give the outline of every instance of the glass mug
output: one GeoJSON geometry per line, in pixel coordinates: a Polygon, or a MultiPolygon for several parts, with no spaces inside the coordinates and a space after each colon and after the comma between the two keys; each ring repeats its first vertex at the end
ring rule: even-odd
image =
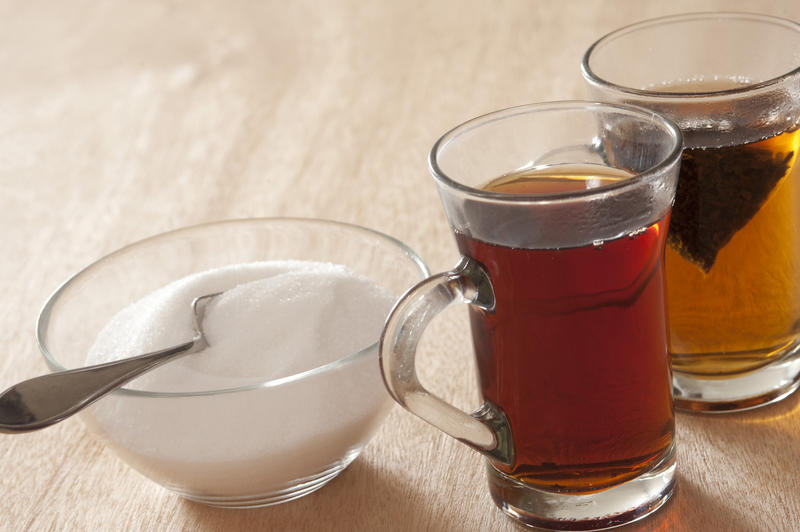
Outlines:
{"type": "Polygon", "coordinates": [[[800,165],[797,160],[800,138],[800,25],[788,20],[754,14],[704,13],[674,16],[642,22],[616,31],[593,43],[583,58],[582,71],[593,99],[647,107],[674,120],[682,130],[685,146],[666,252],[667,302],[676,408],[711,412],[743,410],[777,401],[793,392],[800,384],[800,165]]]}
{"type": "Polygon", "coordinates": [[[379,350],[384,382],[393,398],[413,413],[486,456],[491,496],[501,509],[525,524],[559,529],[602,528],[638,519],[660,507],[672,493],[674,469],[673,439],[674,423],[663,295],[663,257],[665,237],[681,151],[680,130],[659,115],[631,107],[584,102],[555,102],[506,109],[468,121],[445,134],[433,147],[428,161],[462,257],[455,269],[435,275],[413,287],[398,302],[386,323],[379,350]],[[468,303],[482,406],[470,416],[427,392],[417,380],[414,359],[417,344],[427,324],[448,305],[461,302],[468,303]]]}

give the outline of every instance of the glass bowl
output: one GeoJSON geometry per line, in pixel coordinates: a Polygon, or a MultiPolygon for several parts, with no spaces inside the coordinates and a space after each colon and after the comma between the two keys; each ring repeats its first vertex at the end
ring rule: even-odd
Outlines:
{"type": "MultiPolygon", "coordinates": [[[[153,481],[189,499],[210,505],[240,508],[266,506],[292,500],[321,488],[351,463],[373,435],[393,404],[381,381],[376,343],[360,351],[302,373],[234,388],[178,393],[167,390],[153,392],[121,388],[80,413],[89,430],[101,437],[123,460],[153,481]]],[[[95,262],[65,282],[45,303],[37,322],[37,340],[48,366],[54,371],[81,367],[98,333],[118,311],[156,289],[190,274],[233,264],[273,260],[296,259],[342,264],[398,295],[430,273],[418,255],[398,240],[359,226],[321,220],[276,218],[235,220],[194,226],[158,235],[127,246],[95,262]]]]}

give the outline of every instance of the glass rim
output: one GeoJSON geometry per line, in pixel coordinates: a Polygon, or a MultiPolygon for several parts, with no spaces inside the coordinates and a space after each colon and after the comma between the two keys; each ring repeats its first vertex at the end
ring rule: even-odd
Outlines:
{"type": "Polygon", "coordinates": [[[655,26],[699,20],[726,19],[756,22],[773,24],[794,30],[800,39],[800,24],[787,18],[757,13],[743,12],[704,12],[688,13],[652,18],[633,23],[611,31],[593,42],[585,52],[581,61],[581,71],[584,78],[588,83],[613,90],[617,92],[634,95],[642,98],[688,100],[699,98],[734,96],[748,93],[779,84],[787,79],[800,74],[800,65],[778,76],[762,81],[726,89],[691,92],[682,92],[663,90],[641,89],[618,84],[597,75],[589,65],[593,53],[599,46],[636,31],[640,31],[655,26]]]}
{"type": "MultiPolygon", "coordinates": [[[[51,371],[60,371],[68,369],[60,363],[47,346],[48,338],[47,330],[54,306],[64,292],[77,280],[96,266],[101,264],[140,245],[162,238],[205,228],[248,223],[287,223],[307,225],[317,224],[325,226],[331,226],[377,237],[380,241],[396,248],[410,260],[424,279],[430,275],[429,268],[420,256],[402,241],[384,233],[360,225],[318,218],[286,217],[259,217],[221,220],[186,226],[163,232],[132,242],[109,253],[92,262],[68,278],[48,297],[37,316],[35,329],[37,346],[51,371]]],[[[305,379],[341,368],[365,357],[378,347],[380,335],[376,341],[360,350],[340,358],[288,376],[266,380],[245,385],[194,391],[176,392],[138,390],[122,386],[111,392],[131,396],[157,398],[169,398],[192,397],[244,392],[276,387],[305,379]]]]}
{"type": "Polygon", "coordinates": [[[429,153],[428,160],[429,170],[437,182],[450,188],[473,197],[509,204],[550,204],[582,199],[601,197],[613,192],[634,188],[665,172],[668,167],[679,163],[683,147],[682,133],[676,124],[665,116],[650,109],[633,105],[581,100],[557,101],[526,104],[494,111],[475,117],[454,127],[441,136],[434,144],[429,153]],[[602,109],[617,111],[660,126],[674,141],[673,149],[660,161],[646,170],[609,184],[604,184],[595,188],[555,193],[528,193],[522,194],[487,191],[464,184],[445,173],[438,163],[438,154],[461,135],[487,124],[523,115],[545,112],[566,111],[580,111],[595,112],[602,109]]]}

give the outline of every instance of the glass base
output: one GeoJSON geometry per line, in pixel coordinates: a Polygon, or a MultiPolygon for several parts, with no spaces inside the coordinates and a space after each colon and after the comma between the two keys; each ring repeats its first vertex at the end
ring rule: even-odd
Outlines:
{"type": "Polygon", "coordinates": [[[319,473],[293,481],[282,486],[276,486],[261,494],[221,496],[217,495],[206,495],[173,488],[169,488],[186,499],[210,506],[234,509],[245,509],[266,507],[285,503],[302,497],[320,489],[337,476],[356,458],[360,452],[356,451],[350,453],[342,460],[335,463],[319,473]]]}
{"type": "Polygon", "coordinates": [[[673,372],[673,390],[676,409],[695,412],[715,413],[736,412],[761,407],[781,400],[794,392],[800,385],[800,346],[793,346],[792,350],[777,361],[740,376],[729,378],[704,379],[697,376],[683,373],[677,371],[673,372]]]}
{"type": "Polygon", "coordinates": [[[508,515],[524,525],[553,530],[581,531],[606,529],[627,524],[645,517],[660,508],[670,497],[673,491],[675,468],[674,446],[671,446],[661,461],[648,472],[623,484],[598,492],[587,494],[554,493],[531,487],[501,472],[491,465],[487,464],[490,492],[497,506],[508,515]]]}

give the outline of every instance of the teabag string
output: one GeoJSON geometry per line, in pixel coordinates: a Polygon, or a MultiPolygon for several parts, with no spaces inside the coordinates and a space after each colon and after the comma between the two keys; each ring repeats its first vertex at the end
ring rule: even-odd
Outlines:
{"type": "Polygon", "coordinates": [[[667,243],[685,258],[708,273],[714,264],[718,253],[732,238],[734,234],[745,226],[763,205],[772,190],[789,169],[794,152],[773,153],[769,150],[740,145],[711,149],[697,148],[684,151],[675,201],[672,212],[667,243]]]}

